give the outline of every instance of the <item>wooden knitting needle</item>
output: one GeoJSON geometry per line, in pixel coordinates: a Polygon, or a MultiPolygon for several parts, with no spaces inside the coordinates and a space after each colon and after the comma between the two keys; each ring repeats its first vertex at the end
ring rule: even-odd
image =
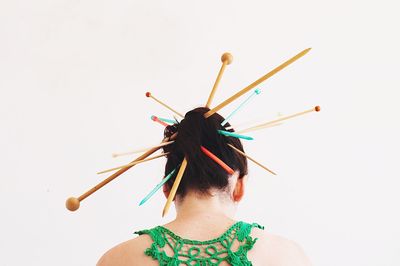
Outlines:
{"type": "Polygon", "coordinates": [[[255,160],[251,157],[246,154],[240,150],[238,149],[234,146],[230,144],[227,145],[229,146],[240,154],[244,156],[255,163],[256,164],[260,166],[261,167],[274,175],[276,175],[276,173],[271,170],[255,160]]]}
{"type": "Polygon", "coordinates": [[[184,116],[172,108],[156,98],[149,92],[146,92],[146,97],[152,98],[154,100],[165,107],[173,112],[179,116],[183,118],[184,118],[184,116]]]}
{"type": "Polygon", "coordinates": [[[160,148],[164,146],[166,146],[174,142],[175,141],[167,141],[155,146],[145,148],[128,152],[120,153],[114,153],[113,152],[112,157],[116,157],[121,156],[128,155],[136,153],[144,152],[152,148],[156,148],[156,147],[160,148]]]}
{"type": "Polygon", "coordinates": [[[319,112],[321,108],[319,107],[321,106],[315,106],[314,108],[301,112],[297,113],[287,116],[276,119],[262,124],[258,125],[245,129],[239,131],[236,133],[244,133],[246,132],[259,130],[270,126],[282,121],[299,116],[312,112],[319,112]]]}
{"type": "Polygon", "coordinates": [[[207,118],[235,100],[255,87],[281,70],[292,63],[300,58],[310,51],[311,48],[309,48],[304,50],[288,60],[277,67],[246,87],[235,94],[204,114],[204,117],[207,118]]]}
{"type": "Polygon", "coordinates": [[[187,160],[185,157],[181,165],[175,180],[168,197],[167,201],[165,205],[162,213],[162,217],[163,217],[167,214],[171,204],[175,196],[179,185],[181,181],[183,175],[187,166],[187,160]]]}
{"type": "Polygon", "coordinates": [[[116,170],[130,166],[132,166],[141,163],[156,159],[162,157],[170,153],[168,151],[167,153],[163,153],[155,156],[146,158],[146,159],[135,161],[125,165],[120,166],[105,170],[96,173],[99,174],[100,174],[116,170]]]}
{"type": "Polygon", "coordinates": [[[225,69],[226,65],[227,65],[231,64],[233,60],[233,56],[229,53],[224,53],[221,58],[222,64],[213,87],[206,104],[206,107],[209,108],[213,99],[218,86],[225,69]]]}
{"type": "MultiPolygon", "coordinates": [[[[113,180],[117,177],[125,172],[133,166],[129,166],[121,169],[110,176],[89,190],[77,198],[73,197],[68,198],[66,202],[66,208],[71,211],[76,211],[80,206],[80,202],[82,201],[95,192],[113,180]]],[[[133,162],[145,159],[146,158],[155,152],[161,147],[155,147],[150,149],[145,153],[134,160],[133,162]]],[[[176,138],[177,134],[177,132],[170,137],[168,138],[164,138],[163,142],[166,142],[170,140],[174,140],[176,138]]]]}

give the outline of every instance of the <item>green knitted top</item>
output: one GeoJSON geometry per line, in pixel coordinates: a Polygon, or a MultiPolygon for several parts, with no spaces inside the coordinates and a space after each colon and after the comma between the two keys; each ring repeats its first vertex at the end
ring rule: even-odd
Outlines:
{"type": "Polygon", "coordinates": [[[250,235],[252,228],[256,227],[261,229],[265,228],[255,223],[251,224],[242,221],[238,221],[230,227],[220,237],[206,241],[191,240],[182,238],[166,228],[162,226],[158,226],[151,229],[138,231],[134,233],[140,235],[147,234],[152,238],[153,242],[151,246],[145,250],[145,254],[158,261],[160,266],[178,266],[182,265],[209,266],[216,266],[225,261],[234,266],[249,266],[253,264],[248,260],[247,253],[253,246],[258,238],[253,239],[250,235]]]}

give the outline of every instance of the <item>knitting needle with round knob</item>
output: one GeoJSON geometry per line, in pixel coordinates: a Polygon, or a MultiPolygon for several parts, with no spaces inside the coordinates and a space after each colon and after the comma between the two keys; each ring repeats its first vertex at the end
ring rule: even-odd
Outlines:
{"type": "Polygon", "coordinates": [[[245,129],[239,131],[236,133],[242,133],[259,130],[270,126],[282,121],[286,120],[299,116],[309,113],[314,112],[319,112],[321,108],[319,107],[321,106],[315,106],[314,108],[304,111],[287,116],[276,119],[262,124],[258,125],[245,129]]]}
{"type": "Polygon", "coordinates": [[[141,163],[156,159],[162,157],[163,157],[169,154],[168,151],[167,153],[163,153],[155,156],[146,158],[146,159],[135,161],[125,165],[120,166],[105,170],[96,173],[99,174],[105,173],[109,172],[123,168],[135,165],[141,163]]]}
{"type": "Polygon", "coordinates": [[[183,175],[187,166],[187,160],[188,159],[184,158],[178,172],[173,185],[171,189],[162,213],[162,217],[164,217],[168,212],[171,204],[174,199],[175,196],[179,185],[181,181],[183,175]]]}
{"type": "Polygon", "coordinates": [[[237,152],[253,162],[261,167],[274,175],[275,175],[277,174],[265,166],[258,162],[254,159],[243,152],[231,144],[228,144],[228,146],[229,146],[237,152]]]}
{"type": "MultiPolygon", "coordinates": [[[[129,166],[125,168],[123,168],[114,173],[110,176],[102,181],[98,184],[77,198],[75,197],[71,197],[67,199],[66,204],[66,208],[71,211],[76,211],[80,206],[80,202],[82,201],[107,184],[134,166],[129,166]]],[[[133,162],[145,159],[146,158],[155,152],[161,147],[155,147],[150,149],[146,152],[131,162],[133,162]]],[[[164,138],[163,142],[165,142],[176,139],[177,133],[176,133],[171,136],[172,137],[166,138],[164,138]]]]}
{"type": "Polygon", "coordinates": [[[274,75],[281,70],[297,60],[303,56],[311,50],[311,48],[309,48],[302,51],[293,57],[283,63],[269,72],[268,73],[249,85],[232,96],[221,103],[204,114],[204,117],[207,118],[213,114],[217,112],[224,107],[240,97],[258,85],[274,75]]]}
{"type": "Polygon", "coordinates": [[[165,107],[173,112],[179,116],[183,118],[185,117],[183,115],[172,108],[155,97],[149,92],[146,92],[146,97],[152,98],[154,100],[165,107]]]}
{"type": "Polygon", "coordinates": [[[233,60],[233,56],[229,53],[224,53],[221,58],[222,64],[213,87],[206,104],[206,107],[209,108],[213,99],[218,86],[225,69],[226,65],[227,65],[231,64],[233,60]]]}

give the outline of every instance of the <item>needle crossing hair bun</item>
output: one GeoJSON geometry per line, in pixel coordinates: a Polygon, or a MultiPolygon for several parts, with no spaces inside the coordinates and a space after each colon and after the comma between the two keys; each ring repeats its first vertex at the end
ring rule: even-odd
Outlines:
{"type": "MultiPolygon", "coordinates": [[[[178,168],[186,156],[188,164],[176,193],[183,197],[190,191],[197,192],[201,194],[208,194],[210,189],[215,188],[221,190],[225,190],[229,183],[229,175],[222,167],[212,160],[202,152],[201,146],[203,146],[219,158],[230,167],[239,173],[239,178],[248,174],[247,159],[233,150],[228,144],[230,144],[243,151],[242,145],[239,139],[218,134],[218,130],[226,130],[221,125],[225,118],[216,113],[206,119],[204,115],[210,108],[200,107],[188,112],[182,121],[173,125],[166,127],[164,134],[166,138],[177,132],[178,133],[175,142],[167,146],[163,147],[164,152],[168,152],[167,161],[165,168],[165,175],[178,168]]],[[[166,185],[170,189],[174,182],[178,171],[175,171],[174,176],[167,181],[166,185]]],[[[227,123],[226,127],[231,126],[227,123]]]]}

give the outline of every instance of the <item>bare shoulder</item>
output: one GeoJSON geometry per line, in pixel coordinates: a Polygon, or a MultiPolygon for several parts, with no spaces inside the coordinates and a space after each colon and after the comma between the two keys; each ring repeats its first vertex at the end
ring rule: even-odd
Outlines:
{"type": "Polygon", "coordinates": [[[277,235],[271,234],[263,230],[256,228],[254,228],[251,234],[253,238],[258,238],[258,239],[252,250],[249,251],[249,259],[256,265],[268,265],[275,266],[273,265],[286,266],[310,266],[312,265],[310,261],[303,250],[300,245],[293,241],[277,235]]]}
{"type": "Polygon", "coordinates": [[[151,238],[147,235],[142,235],[132,239],[124,242],[117,245],[106,252],[99,260],[96,265],[99,266],[121,266],[150,265],[159,265],[143,253],[150,246],[152,242],[151,238]]]}

